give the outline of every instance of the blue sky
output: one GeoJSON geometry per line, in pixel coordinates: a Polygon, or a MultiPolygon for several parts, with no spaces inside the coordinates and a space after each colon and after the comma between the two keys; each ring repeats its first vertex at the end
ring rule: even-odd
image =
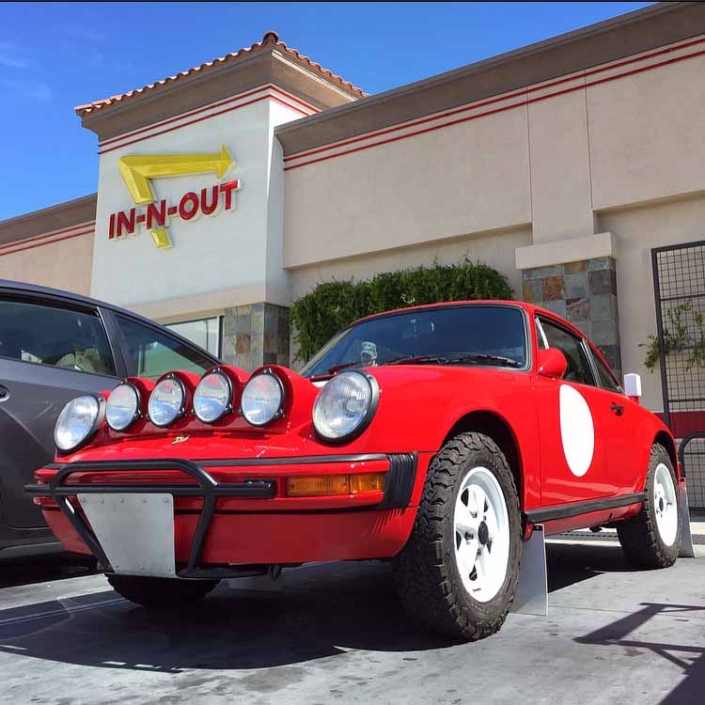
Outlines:
{"type": "Polygon", "coordinates": [[[5,3],[0,3],[0,152],[3,162],[0,220],[94,192],[97,187],[97,136],[82,128],[73,106],[139,87],[259,41],[267,30],[277,30],[281,40],[370,93],[377,93],[652,4],[634,2],[482,3],[5,3]]]}

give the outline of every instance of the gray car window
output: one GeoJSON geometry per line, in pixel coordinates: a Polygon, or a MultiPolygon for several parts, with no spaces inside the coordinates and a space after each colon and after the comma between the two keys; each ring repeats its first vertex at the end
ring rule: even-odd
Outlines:
{"type": "Polygon", "coordinates": [[[99,316],[93,313],[22,301],[7,300],[0,302],[0,357],[101,375],[115,375],[115,369],[106,334],[99,316]]]}
{"type": "Polygon", "coordinates": [[[550,348],[557,348],[565,355],[567,362],[567,369],[563,379],[570,381],[592,386],[597,386],[591,371],[590,364],[580,340],[564,329],[542,318],[540,322],[550,348]]]}
{"type": "Polygon", "coordinates": [[[604,388],[614,392],[621,393],[622,390],[613,373],[605,365],[601,360],[599,356],[592,350],[592,357],[595,363],[599,375],[601,386],[604,388]]]}
{"type": "Polygon", "coordinates": [[[138,376],[156,379],[165,373],[174,370],[179,370],[192,372],[199,374],[213,365],[212,361],[196,348],[189,347],[183,340],[176,339],[154,329],[122,316],[118,315],[117,318],[127,343],[129,358],[127,362],[130,373],[138,376]]]}

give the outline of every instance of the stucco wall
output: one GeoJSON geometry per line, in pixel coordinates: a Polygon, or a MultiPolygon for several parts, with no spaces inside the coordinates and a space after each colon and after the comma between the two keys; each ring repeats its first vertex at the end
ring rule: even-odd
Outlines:
{"type": "Polygon", "coordinates": [[[528,224],[531,217],[526,110],[501,113],[494,118],[469,122],[286,172],[286,190],[284,228],[284,266],[294,267],[398,247],[411,246],[473,233],[528,224]]]}
{"type": "Polygon", "coordinates": [[[436,262],[440,264],[449,264],[461,262],[467,259],[494,267],[504,274],[516,297],[521,298],[521,273],[513,268],[514,249],[531,241],[531,232],[526,226],[499,232],[439,241],[425,245],[385,251],[369,255],[342,259],[291,270],[293,294],[295,299],[311,291],[318,283],[331,280],[368,279],[379,273],[420,266],[431,266],[436,262]]]}
{"type": "MultiPolygon", "coordinates": [[[[18,242],[0,249],[0,278],[26,282],[62,289],[85,295],[90,295],[93,252],[93,237],[92,233],[72,237],[70,232],[55,238],[36,238],[18,242]]],[[[83,232],[92,228],[84,226],[82,229],[76,228],[75,232],[83,232]]]]}

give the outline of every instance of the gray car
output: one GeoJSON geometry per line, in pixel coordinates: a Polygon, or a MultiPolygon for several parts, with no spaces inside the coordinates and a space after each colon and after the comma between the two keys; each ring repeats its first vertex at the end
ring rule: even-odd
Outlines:
{"type": "Polygon", "coordinates": [[[12,546],[53,542],[53,536],[42,519],[41,511],[24,492],[24,486],[32,481],[33,471],[54,458],[53,432],[57,417],[66,403],[80,394],[113,389],[125,376],[138,375],[154,379],[173,368],[201,373],[218,362],[214,356],[186,339],[151,321],[122,309],[72,293],[0,279],[0,549],[12,546]]]}

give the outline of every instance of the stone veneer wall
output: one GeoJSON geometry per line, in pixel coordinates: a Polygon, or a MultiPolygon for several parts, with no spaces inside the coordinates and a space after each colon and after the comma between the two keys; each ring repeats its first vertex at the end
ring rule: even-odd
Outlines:
{"type": "Polygon", "coordinates": [[[611,256],[523,270],[523,300],[543,307],[556,313],[575,325],[600,348],[615,373],[621,381],[621,365],[615,260],[611,256]]]}
{"type": "Polygon", "coordinates": [[[259,303],[226,309],[224,314],[222,356],[224,362],[251,371],[262,365],[271,364],[290,365],[289,343],[290,337],[288,308],[266,303],[259,303]]]}

